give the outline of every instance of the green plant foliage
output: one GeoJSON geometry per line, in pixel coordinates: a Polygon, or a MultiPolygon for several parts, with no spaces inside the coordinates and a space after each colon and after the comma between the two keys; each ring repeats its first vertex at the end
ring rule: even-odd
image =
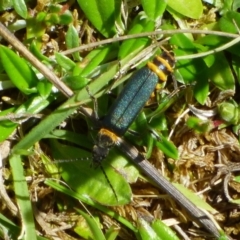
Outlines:
{"type": "Polygon", "coordinates": [[[120,1],[108,0],[103,0],[97,1],[99,0],[81,1],[79,0],[78,3],[84,12],[87,17],[100,33],[104,35],[106,37],[110,37],[116,34],[115,21],[117,17],[120,12],[120,1]]]}
{"type": "Polygon", "coordinates": [[[36,85],[38,81],[36,76],[34,72],[28,65],[25,60],[16,55],[14,52],[9,49],[5,47],[1,46],[0,53],[1,61],[5,70],[10,78],[11,80],[17,88],[24,93],[27,94],[35,93],[37,91],[36,86],[36,85]]]}
{"type": "Polygon", "coordinates": [[[199,19],[201,17],[203,10],[203,8],[202,1],[198,0],[189,1],[187,0],[176,0],[178,1],[172,0],[168,0],[167,5],[177,13],[187,17],[195,19],[199,19]]]}
{"type": "Polygon", "coordinates": [[[63,145],[55,143],[52,144],[52,148],[54,153],[54,158],[61,160],[61,158],[65,160],[69,159],[69,161],[79,155],[79,160],[71,163],[59,163],[62,176],[66,183],[79,194],[88,195],[92,199],[100,204],[109,206],[116,205],[121,205],[129,203],[131,196],[131,191],[129,186],[123,177],[119,174],[114,171],[111,167],[104,164],[104,170],[112,185],[114,189],[112,189],[101,168],[97,168],[91,167],[91,162],[86,160],[86,152],[72,147],[63,145]],[[115,191],[118,199],[115,198],[113,191],[115,191]]]}
{"type": "Polygon", "coordinates": [[[176,240],[180,239],[175,235],[177,234],[170,229],[172,228],[170,228],[164,224],[164,223],[159,220],[154,220],[152,224],[152,228],[154,229],[158,236],[161,236],[161,239],[167,239],[176,240]]]}
{"type": "MultiPolygon", "coordinates": [[[[200,208],[211,213],[222,212],[228,216],[229,222],[219,222],[220,227],[224,227],[219,239],[227,239],[224,230],[232,236],[237,230],[232,222],[230,210],[221,208],[225,203],[224,192],[219,184],[204,192],[217,170],[218,158],[224,159],[224,163],[232,163],[240,151],[239,142],[240,127],[239,116],[240,51],[238,31],[240,24],[239,1],[224,1],[176,0],[160,1],[152,0],[130,1],[98,0],[80,1],[37,1],[36,7],[31,1],[15,1],[0,1],[1,21],[24,46],[57,77],[58,84],[49,81],[44,73],[34,62],[30,64],[26,59],[26,54],[19,50],[15,51],[14,43],[3,37],[0,48],[0,81],[1,101],[0,124],[0,141],[4,144],[10,140],[9,164],[4,165],[1,181],[11,201],[18,206],[19,212],[13,216],[6,201],[2,198],[0,221],[0,238],[44,239],[40,234],[48,239],[59,226],[73,226],[66,230],[62,228],[57,234],[64,239],[121,239],[123,225],[125,233],[138,239],[179,239],[183,238],[163,223],[167,216],[175,217],[180,223],[184,233],[189,234],[187,226],[194,230],[194,234],[198,237],[194,221],[199,224],[198,220],[185,215],[183,204],[175,212],[174,199],[161,198],[162,194],[169,193],[162,190],[162,184],[153,185],[141,172],[145,161],[137,162],[143,156],[151,162],[150,166],[159,173],[146,176],[162,176],[167,177],[170,188],[173,184],[184,197],[200,208]],[[126,152],[118,152],[119,137],[107,157],[101,161],[101,167],[97,168],[92,167],[92,151],[97,132],[102,126],[102,121],[130,77],[148,62],[162,61],[160,68],[150,68],[155,72],[169,75],[167,82],[163,77],[147,102],[124,136],[120,136],[139,151],[136,160],[138,168],[125,157],[126,152]],[[167,68],[166,59],[153,59],[164,51],[174,52],[176,63],[175,69],[167,68]],[[216,211],[215,201],[211,202],[212,190],[220,202],[216,211]],[[70,88],[68,95],[62,93],[58,83],[65,84],[65,89],[70,88]],[[159,215],[160,204],[163,221],[153,218],[159,215]],[[125,40],[115,42],[117,36],[126,36],[125,40]],[[97,46],[99,40],[108,40],[107,45],[102,42],[97,46]],[[48,216],[39,221],[38,214],[48,216]],[[75,52],[68,53],[73,48],[80,48],[75,52]],[[187,224],[180,218],[180,214],[185,217],[187,224]],[[144,213],[151,220],[146,222],[144,213]],[[14,222],[23,223],[17,227],[14,222]],[[197,197],[196,192],[201,193],[201,197],[197,197]],[[163,29],[169,32],[159,32],[163,29]],[[96,119],[96,112],[100,117],[96,119]]],[[[231,204],[239,204],[240,195],[234,188],[228,193],[232,196],[231,204]]],[[[201,231],[206,235],[209,227],[203,224],[201,231]]]]}
{"type": "MultiPolygon", "coordinates": [[[[145,37],[146,38],[143,38],[131,39],[124,42],[121,46],[119,50],[119,58],[122,59],[128,55],[129,55],[130,52],[133,52],[137,50],[139,51],[144,48],[143,47],[148,45],[150,43],[149,39],[145,37]]],[[[134,20],[132,26],[128,32],[128,34],[134,34],[141,33],[147,31],[153,31],[154,29],[154,23],[153,21],[148,19],[149,18],[142,18],[141,16],[137,16],[134,20]]]]}
{"type": "Polygon", "coordinates": [[[15,10],[22,18],[26,19],[27,17],[27,7],[24,0],[12,0],[13,6],[15,10]]]}
{"type": "MultiPolygon", "coordinates": [[[[75,27],[71,25],[70,25],[66,34],[66,44],[69,49],[74,48],[79,46],[79,42],[78,33],[75,27]]],[[[80,57],[79,53],[75,53],[73,54],[74,60],[79,61],[80,61],[80,57]]]]}
{"type": "Polygon", "coordinates": [[[165,10],[167,6],[167,1],[149,0],[141,0],[142,6],[145,12],[149,19],[153,20],[157,20],[160,16],[161,17],[165,10]]]}

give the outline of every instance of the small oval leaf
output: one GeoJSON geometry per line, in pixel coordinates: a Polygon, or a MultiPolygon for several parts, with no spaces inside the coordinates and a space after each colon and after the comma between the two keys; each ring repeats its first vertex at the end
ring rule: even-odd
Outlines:
{"type": "Polygon", "coordinates": [[[151,0],[141,0],[142,5],[145,12],[148,17],[152,20],[156,20],[161,16],[165,10],[167,5],[167,1],[151,0]]]}
{"type": "Polygon", "coordinates": [[[115,35],[116,31],[115,26],[115,19],[116,21],[115,14],[116,12],[120,12],[119,10],[120,8],[120,4],[116,4],[120,1],[110,0],[88,0],[86,1],[78,0],[78,3],[81,8],[87,17],[95,27],[98,31],[106,37],[110,37],[114,35],[115,35]]]}
{"type": "Polygon", "coordinates": [[[22,18],[26,19],[27,17],[27,8],[24,0],[12,0],[13,6],[15,10],[22,18]]]}
{"type": "Polygon", "coordinates": [[[179,158],[178,151],[178,150],[174,144],[166,138],[163,136],[161,136],[161,141],[156,141],[156,146],[166,154],[167,156],[176,160],[179,158]]]}
{"type": "Polygon", "coordinates": [[[175,240],[179,240],[179,239],[174,231],[169,227],[161,221],[158,219],[157,219],[153,221],[152,226],[152,227],[159,237],[160,235],[161,237],[161,239],[168,239],[175,240]]]}
{"type": "Polygon", "coordinates": [[[228,62],[225,57],[223,53],[218,53],[214,55],[216,60],[209,70],[209,77],[212,82],[219,88],[222,90],[230,90],[230,89],[235,91],[235,80],[228,62]]]}
{"type": "MultiPolygon", "coordinates": [[[[71,25],[70,25],[66,34],[66,44],[68,49],[74,48],[79,46],[79,40],[80,42],[79,38],[78,33],[75,27],[71,25]]],[[[81,60],[80,57],[79,52],[76,52],[72,54],[74,58],[76,61],[80,61],[81,60]]]]}
{"type": "Polygon", "coordinates": [[[26,94],[30,94],[36,92],[37,92],[36,86],[38,82],[38,80],[34,72],[27,64],[24,59],[21,58],[11,50],[1,45],[0,50],[0,55],[3,66],[9,77],[15,86],[21,91],[26,94]]]}
{"type": "Polygon", "coordinates": [[[192,1],[186,0],[168,0],[168,6],[178,13],[182,14],[184,16],[195,19],[199,19],[202,15],[203,11],[203,7],[202,2],[201,0],[190,0],[192,1]]]}

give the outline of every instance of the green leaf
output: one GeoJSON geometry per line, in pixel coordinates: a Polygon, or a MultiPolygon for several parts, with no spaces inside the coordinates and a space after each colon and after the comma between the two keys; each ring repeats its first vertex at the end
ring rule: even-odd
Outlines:
{"type": "Polygon", "coordinates": [[[64,25],[68,25],[73,22],[73,17],[71,11],[67,10],[62,14],[60,14],[59,19],[59,24],[64,25]]]}
{"type": "Polygon", "coordinates": [[[217,239],[219,240],[229,240],[229,236],[225,234],[221,233],[219,234],[221,234],[220,238],[217,239]]]}
{"type": "Polygon", "coordinates": [[[101,168],[96,168],[91,167],[91,162],[86,160],[87,156],[89,159],[89,152],[80,149],[65,145],[60,144],[55,141],[51,141],[51,145],[52,153],[55,159],[64,160],[72,160],[76,159],[80,160],[69,163],[58,163],[61,168],[62,177],[68,184],[73,189],[79,194],[88,196],[95,201],[103,205],[113,206],[116,205],[121,205],[129,203],[131,198],[131,191],[129,185],[123,177],[112,168],[106,160],[103,163],[103,167],[110,182],[114,189],[112,189],[101,168]],[[114,191],[116,194],[118,199],[115,198],[114,191]]]}
{"type": "MultiPolygon", "coordinates": [[[[197,39],[195,43],[200,44],[203,46],[208,46],[212,48],[216,48],[219,47],[224,44],[228,42],[229,40],[222,36],[214,35],[207,35],[202,37],[198,39],[197,39]]],[[[214,55],[209,55],[206,57],[213,56],[214,58],[214,55]]]]}
{"type": "Polygon", "coordinates": [[[64,55],[58,52],[55,52],[55,55],[57,63],[64,69],[68,71],[71,71],[76,65],[76,63],[71,60],[71,59],[64,55]]]}
{"type": "Polygon", "coordinates": [[[39,93],[41,97],[45,99],[51,94],[52,90],[52,83],[47,80],[43,80],[39,82],[38,81],[37,88],[39,93]]]}
{"type": "MultiPolygon", "coordinates": [[[[30,47],[29,48],[29,49],[34,56],[38,58],[39,61],[44,62],[44,63],[49,65],[52,64],[53,60],[44,55],[41,51],[41,48],[39,42],[38,42],[35,40],[34,39],[31,43],[30,47]]],[[[42,42],[41,43],[42,45],[42,42]]]]}
{"type": "MultiPolygon", "coordinates": [[[[81,63],[81,69],[82,67],[81,76],[85,77],[89,75],[91,73],[101,64],[111,60],[116,59],[118,53],[118,49],[116,45],[110,44],[112,45],[107,45],[93,50],[85,57],[81,63]]],[[[108,68],[108,66],[111,64],[106,64],[108,68]]],[[[107,71],[107,70],[108,69],[104,70],[107,71]]]]}
{"type": "Polygon", "coordinates": [[[24,239],[29,240],[37,240],[37,238],[34,220],[33,214],[32,205],[30,198],[27,184],[26,179],[24,175],[24,173],[21,156],[16,155],[11,155],[10,160],[9,160],[13,176],[14,188],[15,195],[20,213],[22,225],[25,234],[24,239]]]}
{"type": "Polygon", "coordinates": [[[223,53],[218,53],[214,55],[216,60],[209,70],[209,77],[212,82],[219,88],[222,90],[235,90],[235,80],[228,62],[225,57],[223,53]]]}
{"type": "MultiPolygon", "coordinates": [[[[208,69],[203,59],[198,58],[196,59],[189,59],[181,60],[177,61],[177,67],[176,67],[182,76],[182,79],[183,77],[185,83],[191,83],[197,80],[199,76],[199,82],[206,71],[208,69]]],[[[179,48],[174,51],[175,55],[178,56],[182,56],[190,54],[196,53],[199,51],[196,47],[189,38],[188,38],[183,34],[175,34],[171,39],[171,44],[178,46],[179,48]]]]}
{"type": "Polygon", "coordinates": [[[226,32],[234,33],[238,34],[239,32],[237,26],[240,26],[240,14],[237,12],[232,11],[228,11],[219,21],[219,24],[221,31],[226,32]]]}
{"type": "MultiPolygon", "coordinates": [[[[0,142],[4,141],[5,139],[9,137],[9,136],[14,130],[17,126],[19,124],[10,121],[8,120],[2,120],[4,121],[0,121],[0,142]]],[[[0,112],[0,116],[6,116],[8,114],[14,113],[13,112],[17,109],[15,108],[10,108],[6,110],[0,112]]]]}
{"type": "Polygon", "coordinates": [[[152,20],[156,20],[160,17],[161,17],[165,10],[167,5],[167,1],[163,0],[164,1],[154,0],[141,0],[142,6],[147,16],[152,20]]]}
{"type": "Polygon", "coordinates": [[[50,103],[52,99],[47,99],[40,96],[34,96],[26,101],[25,103],[18,107],[16,111],[15,112],[16,114],[29,113],[33,113],[31,114],[38,113],[46,107],[50,103]]]}
{"type": "Polygon", "coordinates": [[[178,13],[182,14],[184,16],[195,19],[199,19],[202,15],[203,11],[203,7],[202,2],[201,0],[190,0],[192,1],[186,0],[168,0],[167,2],[168,6],[178,13]]]}
{"type": "MultiPolygon", "coordinates": [[[[149,223],[142,218],[138,218],[138,225],[139,233],[141,237],[142,240],[147,240],[151,239],[158,240],[162,240],[164,239],[160,237],[162,236],[158,236],[156,232],[154,230],[149,224],[149,223]]],[[[169,239],[168,237],[167,239],[169,239]]]]}
{"type": "Polygon", "coordinates": [[[79,76],[67,76],[63,78],[63,80],[71,89],[75,91],[75,90],[79,90],[85,87],[89,82],[90,81],[86,78],[79,76]]]}
{"type": "Polygon", "coordinates": [[[114,225],[112,226],[108,229],[107,230],[105,236],[107,240],[115,240],[119,234],[119,232],[122,230],[118,228],[117,230],[114,225]]]}
{"type": "MultiPolygon", "coordinates": [[[[74,232],[78,234],[83,239],[96,239],[94,238],[93,238],[93,234],[90,227],[88,225],[86,219],[84,220],[86,221],[78,221],[77,225],[74,228],[74,232]]],[[[96,223],[91,225],[93,225],[92,228],[100,228],[98,229],[93,231],[101,231],[101,225],[99,217],[95,215],[94,216],[90,213],[88,211],[89,217],[91,217],[91,218],[90,222],[92,220],[96,223]]],[[[77,211],[79,210],[75,208],[76,212],[77,211]]]]}
{"type": "Polygon", "coordinates": [[[37,92],[36,86],[38,82],[38,80],[35,74],[32,69],[28,66],[24,59],[21,58],[11,50],[7,47],[1,46],[0,49],[0,55],[3,66],[9,77],[15,86],[21,91],[26,94],[30,94],[36,92],[37,92]]]}
{"type": "MultiPolygon", "coordinates": [[[[48,100],[40,96],[35,97],[35,96],[26,101],[26,102],[17,108],[12,108],[1,112],[0,115],[1,116],[6,116],[7,114],[14,113],[17,115],[18,114],[23,114],[28,113],[32,114],[40,112],[43,109],[51,102],[51,99],[48,99],[48,100]]],[[[6,139],[14,130],[18,125],[18,124],[9,120],[3,120],[5,121],[0,121],[0,141],[2,141],[6,139]]],[[[30,144],[30,145],[31,146],[33,143],[30,144]]]]}
{"type": "Polygon", "coordinates": [[[9,239],[17,239],[20,234],[21,229],[19,228],[21,227],[17,226],[5,216],[1,214],[0,215],[0,234],[3,239],[4,239],[4,235],[6,239],[6,234],[9,239]]]}
{"type": "Polygon", "coordinates": [[[60,18],[58,13],[50,13],[49,15],[48,13],[45,19],[45,23],[48,25],[53,25],[60,24],[60,18]]]}
{"type": "MultiPolygon", "coordinates": [[[[79,40],[80,42],[79,38],[78,33],[76,29],[73,25],[70,25],[66,34],[66,44],[68,49],[74,48],[79,46],[79,40]]],[[[79,53],[80,52],[76,52],[72,54],[74,58],[76,61],[80,61],[81,59],[79,53]]]]}
{"type": "Polygon", "coordinates": [[[234,204],[235,204],[239,205],[240,203],[240,199],[232,199],[230,202],[234,204]]]}
{"type": "Polygon", "coordinates": [[[85,14],[86,16],[94,26],[100,33],[106,37],[111,37],[116,34],[115,23],[116,17],[120,12],[120,1],[110,0],[90,0],[86,1],[78,0],[78,3],[81,8],[85,14]]]}
{"type": "MultiPolygon", "coordinates": [[[[3,239],[7,239],[5,238],[12,239],[18,239],[19,235],[21,234],[21,230],[20,227],[16,225],[11,221],[1,214],[0,215],[0,237],[3,239]]],[[[49,239],[39,236],[37,236],[37,240],[47,240],[49,239]]]]}
{"type": "Polygon", "coordinates": [[[189,117],[186,123],[188,127],[192,129],[198,133],[205,133],[209,131],[212,127],[211,121],[202,120],[198,118],[194,117],[189,117]]]}
{"type": "Polygon", "coordinates": [[[152,134],[147,134],[144,138],[145,142],[147,143],[146,146],[147,147],[146,158],[150,158],[151,157],[154,146],[154,140],[152,136],[150,135],[152,134]]]}
{"type": "Polygon", "coordinates": [[[59,185],[59,183],[54,182],[49,179],[48,179],[44,182],[49,186],[50,186],[58,191],[70,196],[76,199],[81,199],[79,200],[86,204],[87,204],[103,212],[109,216],[114,218],[122,224],[128,228],[132,231],[136,233],[137,231],[137,229],[133,226],[131,222],[128,221],[109,208],[101,205],[96,202],[95,202],[85,195],[81,195],[61,185],[59,185]]]}
{"type": "Polygon", "coordinates": [[[194,95],[196,99],[199,103],[203,105],[207,99],[209,92],[209,85],[207,77],[203,77],[205,76],[201,77],[203,78],[199,77],[197,82],[195,86],[194,87],[194,95]]]}
{"type": "Polygon", "coordinates": [[[156,146],[161,150],[169,157],[175,159],[175,160],[179,158],[178,151],[177,147],[170,141],[166,138],[163,136],[161,136],[161,141],[156,141],[156,146]]]}
{"type": "Polygon", "coordinates": [[[176,234],[171,228],[166,225],[161,221],[157,219],[156,221],[155,219],[151,225],[153,229],[157,234],[159,237],[160,235],[162,239],[168,239],[175,240],[179,240],[179,239],[176,234]]]}
{"type": "Polygon", "coordinates": [[[201,198],[193,192],[186,188],[182,185],[177,183],[172,183],[179,191],[193,203],[199,208],[202,209],[212,212],[213,214],[217,212],[217,211],[208,204],[205,200],[201,198]]]}
{"type": "Polygon", "coordinates": [[[27,17],[28,12],[27,11],[27,7],[24,0],[12,0],[13,6],[15,10],[22,18],[26,19],[27,17]]]}
{"type": "MultiPolygon", "coordinates": [[[[142,37],[142,38],[131,39],[124,41],[119,50],[119,58],[122,59],[127,56],[131,53],[142,50],[144,47],[148,45],[151,41],[150,39],[146,37],[142,37]]],[[[129,36],[131,34],[135,34],[144,32],[153,31],[155,27],[155,22],[146,18],[142,18],[141,14],[140,16],[139,14],[134,20],[134,21],[131,28],[128,32],[129,36]]]]}
{"type": "Polygon", "coordinates": [[[93,239],[104,240],[106,240],[106,238],[105,238],[103,233],[100,228],[100,227],[96,222],[96,220],[91,217],[90,216],[79,209],[75,209],[77,210],[77,212],[81,213],[82,217],[83,216],[87,223],[92,233],[93,239]]]}

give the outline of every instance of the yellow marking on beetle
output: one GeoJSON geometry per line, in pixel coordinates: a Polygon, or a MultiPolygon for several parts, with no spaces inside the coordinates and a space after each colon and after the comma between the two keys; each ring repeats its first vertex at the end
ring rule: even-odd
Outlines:
{"type": "Polygon", "coordinates": [[[165,75],[163,71],[158,68],[158,66],[157,66],[153,63],[152,62],[148,62],[147,64],[148,68],[152,71],[158,76],[161,81],[165,81],[167,80],[167,76],[166,73],[165,75]]]}
{"type": "Polygon", "coordinates": [[[156,56],[156,59],[160,62],[166,67],[169,72],[173,72],[173,68],[172,67],[169,63],[168,61],[163,58],[159,56],[156,56]]]}
{"type": "Polygon", "coordinates": [[[118,138],[118,136],[114,133],[107,129],[103,128],[101,128],[99,132],[100,135],[105,135],[112,139],[114,141],[112,142],[117,142],[118,138]]]}

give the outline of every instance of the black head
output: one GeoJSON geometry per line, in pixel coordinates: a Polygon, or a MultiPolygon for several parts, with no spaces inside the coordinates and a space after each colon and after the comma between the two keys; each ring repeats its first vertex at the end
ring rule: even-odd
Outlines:
{"type": "Polygon", "coordinates": [[[115,144],[115,139],[113,139],[111,135],[107,134],[104,134],[100,131],[97,136],[97,139],[95,144],[93,148],[92,155],[93,153],[93,165],[96,166],[96,167],[100,165],[102,161],[106,158],[110,150],[115,144]]]}
{"type": "Polygon", "coordinates": [[[104,159],[105,159],[109,152],[110,148],[104,147],[104,148],[100,146],[97,144],[93,146],[92,154],[93,156],[93,165],[94,167],[98,167],[104,159]]]}

